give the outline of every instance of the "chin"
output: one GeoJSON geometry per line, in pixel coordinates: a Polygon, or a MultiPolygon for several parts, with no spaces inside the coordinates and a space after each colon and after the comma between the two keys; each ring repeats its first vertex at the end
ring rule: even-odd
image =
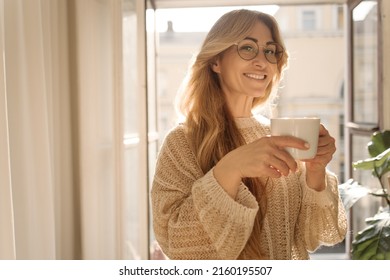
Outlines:
{"type": "Polygon", "coordinates": [[[266,97],[266,93],[264,92],[259,93],[259,91],[256,92],[250,95],[253,97],[256,98],[264,98],[266,97]]]}

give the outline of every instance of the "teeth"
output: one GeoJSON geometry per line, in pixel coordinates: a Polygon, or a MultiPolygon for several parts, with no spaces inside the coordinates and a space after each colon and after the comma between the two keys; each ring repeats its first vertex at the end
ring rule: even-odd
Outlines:
{"type": "Polygon", "coordinates": [[[265,75],[248,74],[245,74],[247,77],[258,80],[262,80],[265,79],[265,75]]]}

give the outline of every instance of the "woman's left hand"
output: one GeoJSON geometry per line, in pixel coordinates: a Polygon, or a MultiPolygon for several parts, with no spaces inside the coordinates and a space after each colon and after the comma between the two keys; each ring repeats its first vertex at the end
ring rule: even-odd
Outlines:
{"type": "Polygon", "coordinates": [[[321,190],[325,188],[325,183],[326,167],[330,161],[331,161],[336,150],[335,139],[331,136],[326,128],[321,124],[319,132],[319,136],[317,152],[316,156],[312,159],[308,160],[305,160],[306,166],[306,176],[307,184],[314,189],[321,190]]]}

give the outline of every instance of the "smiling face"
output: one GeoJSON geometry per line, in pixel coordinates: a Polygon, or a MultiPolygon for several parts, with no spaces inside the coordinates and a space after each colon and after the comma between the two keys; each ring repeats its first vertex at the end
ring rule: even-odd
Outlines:
{"type": "MultiPolygon", "coordinates": [[[[213,71],[217,73],[220,81],[221,88],[226,96],[229,105],[240,106],[249,106],[251,110],[253,98],[258,97],[264,97],[267,89],[277,72],[277,64],[270,63],[265,57],[262,46],[266,46],[268,42],[273,42],[271,31],[264,23],[257,21],[250,32],[246,37],[248,40],[256,42],[259,47],[259,53],[251,60],[245,60],[239,56],[237,49],[237,45],[232,46],[220,55],[220,56],[212,67],[213,71]]],[[[244,110],[248,111],[248,107],[244,110]]]]}

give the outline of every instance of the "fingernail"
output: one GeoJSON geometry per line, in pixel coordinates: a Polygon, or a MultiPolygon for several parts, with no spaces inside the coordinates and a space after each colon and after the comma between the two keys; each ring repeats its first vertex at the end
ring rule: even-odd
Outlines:
{"type": "Polygon", "coordinates": [[[306,142],[304,145],[306,148],[310,148],[310,144],[306,142]]]}

